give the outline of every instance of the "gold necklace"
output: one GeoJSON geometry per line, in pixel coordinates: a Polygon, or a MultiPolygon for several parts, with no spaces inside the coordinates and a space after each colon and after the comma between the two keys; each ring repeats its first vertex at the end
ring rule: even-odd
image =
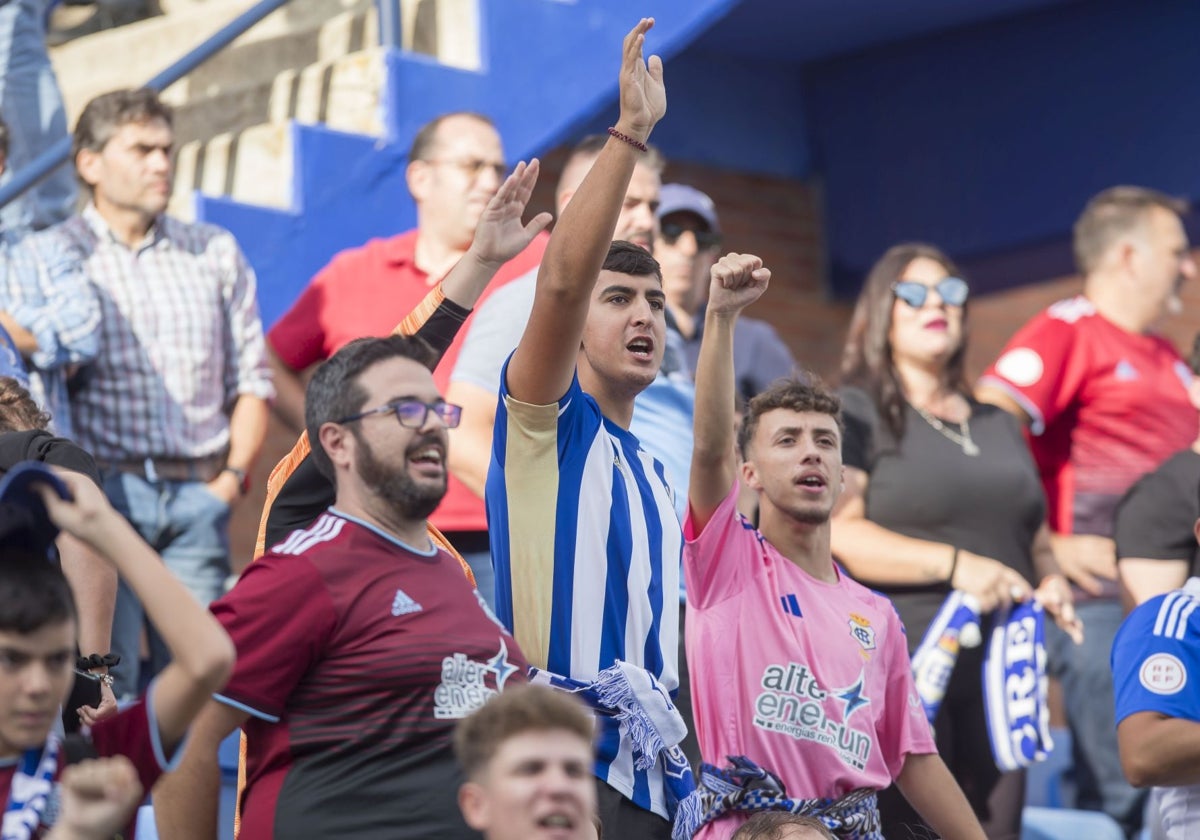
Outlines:
{"type": "Polygon", "coordinates": [[[939,418],[919,407],[914,405],[913,407],[922,418],[934,429],[951,441],[959,445],[966,456],[977,457],[981,451],[979,447],[972,439],[969,426],[969,413],[959,425],[961,433],[950,428],[939,418]]]}

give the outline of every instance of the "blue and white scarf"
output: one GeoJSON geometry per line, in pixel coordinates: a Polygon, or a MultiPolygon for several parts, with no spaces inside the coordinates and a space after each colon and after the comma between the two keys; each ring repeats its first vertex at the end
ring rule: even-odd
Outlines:
{"type": "Polygon", "coordinates": [[[1015,604],[999,614],[988,644],[984,662],[984,692],[989,734],[997,767],[1006,772],[1022,768],[1045,759],[1054,747],[1049,733],[1048,680],[1046,675],[1045,616],[1044,607],[1033,598],[1026,602],[1015,604]]]}
{"type": "Polygon", "coordinates": [[[9,794],[0,832],[1,840],[29,840],[43,823],[52,797],[60,750],[60,740],[52,732],[48,737],[43,748],[27,750],[22,753],[10,784],[9,794]]]}
{"type": "Polygon", "coordinates": [[[687,727],[665,688],[644,668],[617,660],[614,665],[599,672],[592,681],[582,681],[560,676],[531,666],[529,670],[530,681],[549,686],[573,694],[598,713],[613,717],[618,721],[622,736],[633,746],[635,767],[640,770],[648,770],[661,760],[664,766],[665,799],[670,819],[674,819],[679,803],[695,790],[695,781],[688,761],[679,745],[687,734],[687,727]]]}
{"type": "Polygon", "coordinates": [[[704,825],[728,814],[778,810],[819,819],[826,827],[845,840],[883,840],[876,791],[870,788],[858,788],[837,799],[793,799],[788,796],[784,784],[776,775],[743,756],[727,756],[730,763],[724,771],[706,763],[701,766],[700,784],[692,795],[680,805],[672,831],[672,840],[689,840],[704,825]]]}
{"type": "MultiPolygon", "coordinates": [[[[1046,698],[1047,684],[1044,634],[1045,610],[1034,598],[996,612],[994,625],[985,652],[982,676],[988,732],[996,765],[1003,772],[1019,769],[1046,758],[1053,746],[1049,733],[1049,712],[1046,698]]],[[[978,627],[981,617],[974,599],[957,590],[949,595],[925,634],[912,659],[914,682],[928,720],[932,724],[938,712],[961,647],[968,646],[971,625],[978,627]]]]}

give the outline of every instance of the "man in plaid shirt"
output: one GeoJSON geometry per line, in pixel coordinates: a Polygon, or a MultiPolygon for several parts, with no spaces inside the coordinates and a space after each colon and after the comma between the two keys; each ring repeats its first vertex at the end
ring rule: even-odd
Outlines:
{"type": "MultiPolygon", "coordinates": [[[[81,213],[39,235],[43,252],[71,254],[99,299],[101,314],[99,353],[77,376],[79,386],[70,400],[76,441],[95,455],[108,496],[202,604],[221,596],[228,573],[228,524],[231,506],[248,490],[247,477],[263,443],[273,394],[256,300],[254,276],[231,233],[211,225],[185,223],[164,214],[170,194],[173,143],[172,114],[153,91],[120,90],[92,99],[79,118],[72,145],[78,176],[92,199],[81,213]]],[[[139,685],[139,639],[144,617],[136,597],[122,585],[118,592],[113,628],[113,651],[123,658],[115,674],[118,697],[136,695],[139,685]]],[[[151,633],[152,668],[155,672],[165,665],[166,650],[151,633]]]]}

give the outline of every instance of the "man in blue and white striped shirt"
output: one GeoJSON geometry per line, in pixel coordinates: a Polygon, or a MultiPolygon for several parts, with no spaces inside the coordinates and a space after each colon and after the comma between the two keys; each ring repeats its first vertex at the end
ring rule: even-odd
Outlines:
{"type": "MultiPolygon", "coordinates": [[[[642,20],[625,39],[620,82],[620,117],[590,171],[561,216],[542,260],[530,322],[503,373],[486,496],[497,583],[497,610],[533,664],[578,680],[590,680],[618,659],[646,669],[670,692],[678,686],[678,573],[683,538],[664,470],[628,430],[636,396],[653,381],[661,364],[665,340],[665,300],[658,263],[640,246],[611,240],[633,170],[666,106],[660,59],[642,60],[643,38],[654,21],[642,20]]],[[[600,779],[600,814],[606,835],[625,838],[670,837],[662,760],[647,770],[634,767],[633,745],[612,718],[600,718],[595,772],[600,779]]]]}

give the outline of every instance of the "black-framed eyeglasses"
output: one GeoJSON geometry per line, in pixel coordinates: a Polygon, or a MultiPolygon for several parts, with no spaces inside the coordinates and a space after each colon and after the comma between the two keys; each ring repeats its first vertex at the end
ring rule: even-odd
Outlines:
{"type": "Polygon", "coordinates": [[[903,280],[892,283],[892,290],[895,296],[913,308],[921,308],[927,300],[930,289],[936,290],[943,303],[949,306],[963,306],[969,297],[969,286],[965,280],[955,277],[946,277],[931,287],[919,282],[903,280]]]}
{"type": "Polygon", "coordinates": [[[466,173],[472,179],[478,178],[484,171],[491,171],[499,181],[503,182],[507,176],[509,170],[506,163],[489,161],[476,158],[463,160],[443,159],[432,159],[425,161],[432,164],[442,164],[454,166],[466,173]]]}
{"type": "Polygon", "coordinates": [[[440,401],[432,403],[426,403],[419,400],[406,399],[399,400],[334,421],[340,424],[356,421],[372,415],[390,413],[395,415],[401,426],[408,428],[419,429],[424,425],[431,411],[449,428],[456,428],[460,423],[463,410],[461,406],[440,401]]]}
{"type": "Polygon", "coordinates": [[[676,223],[661,223],[660,228],[661,236],[665,243],[673,246],[684,232],[691,231],[695,238],[698,250],[707,250],[719,246],[721,239],[720,234],[710,230],[701,230],[676,223]]]}

